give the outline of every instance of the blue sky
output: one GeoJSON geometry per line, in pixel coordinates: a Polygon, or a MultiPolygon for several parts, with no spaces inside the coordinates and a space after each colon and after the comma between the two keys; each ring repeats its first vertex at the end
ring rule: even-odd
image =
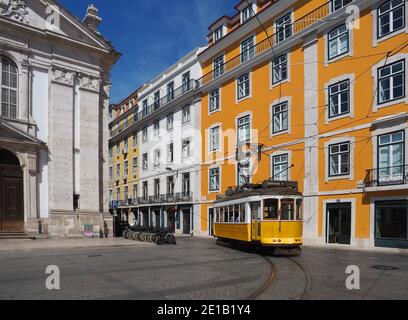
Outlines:
{"type": "Polygon", "coordinates": [[[103,35],[112,42],[117,50],[124,54],[112,71],[112,82],[111,103],[118,102],[139,86],[164,70],[193,49],[206,44],[205,37],[208,32],[208,26],[215,20],[225,14],[231,15],[235,12],[234,6],[238,0],[119,0],[59,0],[65,7],[82,19],[85,13],[88,4],[92,2],[99,8],[103,20],[100,30],[103,35]]]}

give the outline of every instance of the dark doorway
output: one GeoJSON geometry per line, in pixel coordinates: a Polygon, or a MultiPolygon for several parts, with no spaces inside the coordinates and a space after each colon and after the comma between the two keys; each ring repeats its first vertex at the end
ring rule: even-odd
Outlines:
{"type": "Polygon", "coordinates": [[[331,204],[327,205],[327,243],[333,243],[351,245],[351,203],[339,203],[337,204],[331,204]]]}
{"type": "Polygon", "coordinates": [[[160,219],[160,210],[155,210],[154,213],[155,220],[155,224],[154,227],[158,227],[157,228],[161,226],[160,219]]]}
{"type": "Polygon", "coordinates": [[[24,232],[24,226],[23,181],[23,173],[18,158],[8,151],[4,149],[0,149],[0,232],[24,232]]]}
{"type": "Polygon", "coordinates": [[[210,236],[214,236],[214,210],[215,209],[211,208],[209,210],[209,216],[208,227],[208,231],[210,236]]]}
{"type": "Polygon", "coordinates": [[[167,227],[171,233],[175,233],[176,217],[176,209],[174,208],[172,208],[167,210],[167,227]]]}
{"type": "Polygon", "coordinates": [[[183,234],[189,235],[190,233],[191,235],[191,211],[190,209],[187,209],[183,210],[183,234]]]}
{"type": "Polygon", "coordinates": [[[376,214],[375,235],[375,247],[402,248],[408,248],[408,201],[402,201],[392,201],[376,202],[375,205],[376,214]]]}

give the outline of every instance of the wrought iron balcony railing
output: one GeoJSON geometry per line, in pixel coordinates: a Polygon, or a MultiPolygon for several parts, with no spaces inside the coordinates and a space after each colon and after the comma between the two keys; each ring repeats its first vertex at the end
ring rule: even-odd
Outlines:
{"type": "Polygon", "coordinates": [[[392,186],[399,185],[408,184],[408,165],[401,165],[403,166],[398,166],[382,168],[378,169],[367,170],[367,175],[364,184],[366,188],[375,187],[392,186]]]}
{"type": "Polygon", "coordinates": [[[196,90],[199,86],[199,82],[196,80],[191,80],[188,82],[186,82],[181,86],[175,89],[162,98],[156,100],[152,103],[144,108],[142,111],[138,112],[129,113],[126,119],[123,119],[123,122],[118,125],[115,129],[111,129],[111,137],[114,137],[120,133],[136,123],[152,114],[156,111],[164,107],[173,101],[189,92],[196,90]]]}
{"type": "Polygon", "coordinates": [[[319,7],[291,23],[284,24],[278,27],[275,27],[266,39],[249,48],[225,63],[214,68],[200,79],[200,85],[204,85],[219,77],[223,74],[236,68],[241,65],[246,63],[252,60],[261,54],[269,50],[278,44],[283,43],[290,39],[295,35],[309,27],[318,23],[323,23],[327,17],[354,1],[355,0],[330,0],[319,7]]]}
{"type": "Polygon", "coordinates": [[[183,193],[165,194],[145,197],[133,198],[122,200],[118,202],[119,207],[123,207],[143,205],[157,205],[173,203],[178,203],[193,202],[193,192],[181,192],[183,193]]]}

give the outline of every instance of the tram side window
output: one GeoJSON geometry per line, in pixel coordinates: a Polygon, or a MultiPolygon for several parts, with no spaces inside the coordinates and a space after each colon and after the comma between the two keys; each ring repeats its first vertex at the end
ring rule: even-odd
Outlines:
{"type": "Polygon", "coordinates": [[[245,208],[245,204],[240,204],[240,221],[241,223],[245,223],[246,221],[246,217],[245,210],[246,212],[245,208]]]}
{"type": "Polygon", "coordinates": [[[224,208],[219,208],[220,213],[219,218],[219,223],[223,223],[224,221],[224,208]]]}
{"type": "Polygon", "coordinates": [[[287,221],[291,221],[294,220],[294,200],[292,199],[283,199],[281,203],[281,220],[287,221]]]}
{"type": "Polygon", "coordinates": [[[252,220],[260,220],[261,218],[261,202],[253,202],[250,204],[251,208],[251,212],[252,220]]]}
{"type": "Polygon", "coordinates": [[[277,220],[279,219],[278,210],[279,203],[278,199],[269,199],[264,201],[264,220],[277,220]]]}
{"type": "Polygon", "coordinates": [[[239,213],[240,209],[239,205],[235,205],[234,208],[234,221],[235,223],[239,223],[240,222],[240,218],[239,213]]]}
{"type": "Polygon", "coordinates": [[[229,207],[225,207],[224,210],[224,222],[227,223],[229,222],[229,207]]]}
{"type": "Polygon", "coordinates": [[[232,223],[234,222],[234,208],[233,206],[229,206],[229,222],[232,223]]]}
{"type": "Polygon", "coordinates": [[[297,216],[296,220],[301,221],[303,218],[303,211],[302,200],[298,199],[296,202],[297,208],[297,216]]]}

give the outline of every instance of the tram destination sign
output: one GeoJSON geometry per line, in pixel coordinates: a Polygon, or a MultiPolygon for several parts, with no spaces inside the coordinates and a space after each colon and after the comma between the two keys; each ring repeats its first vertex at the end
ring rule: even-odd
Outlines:
{"type": "Polygon", "coordinates": [[[298,187],[298,182],[294,181],[281,181],[267,180],[263,182],[263,188],[288,188],[297,189],[298,187]]]}

